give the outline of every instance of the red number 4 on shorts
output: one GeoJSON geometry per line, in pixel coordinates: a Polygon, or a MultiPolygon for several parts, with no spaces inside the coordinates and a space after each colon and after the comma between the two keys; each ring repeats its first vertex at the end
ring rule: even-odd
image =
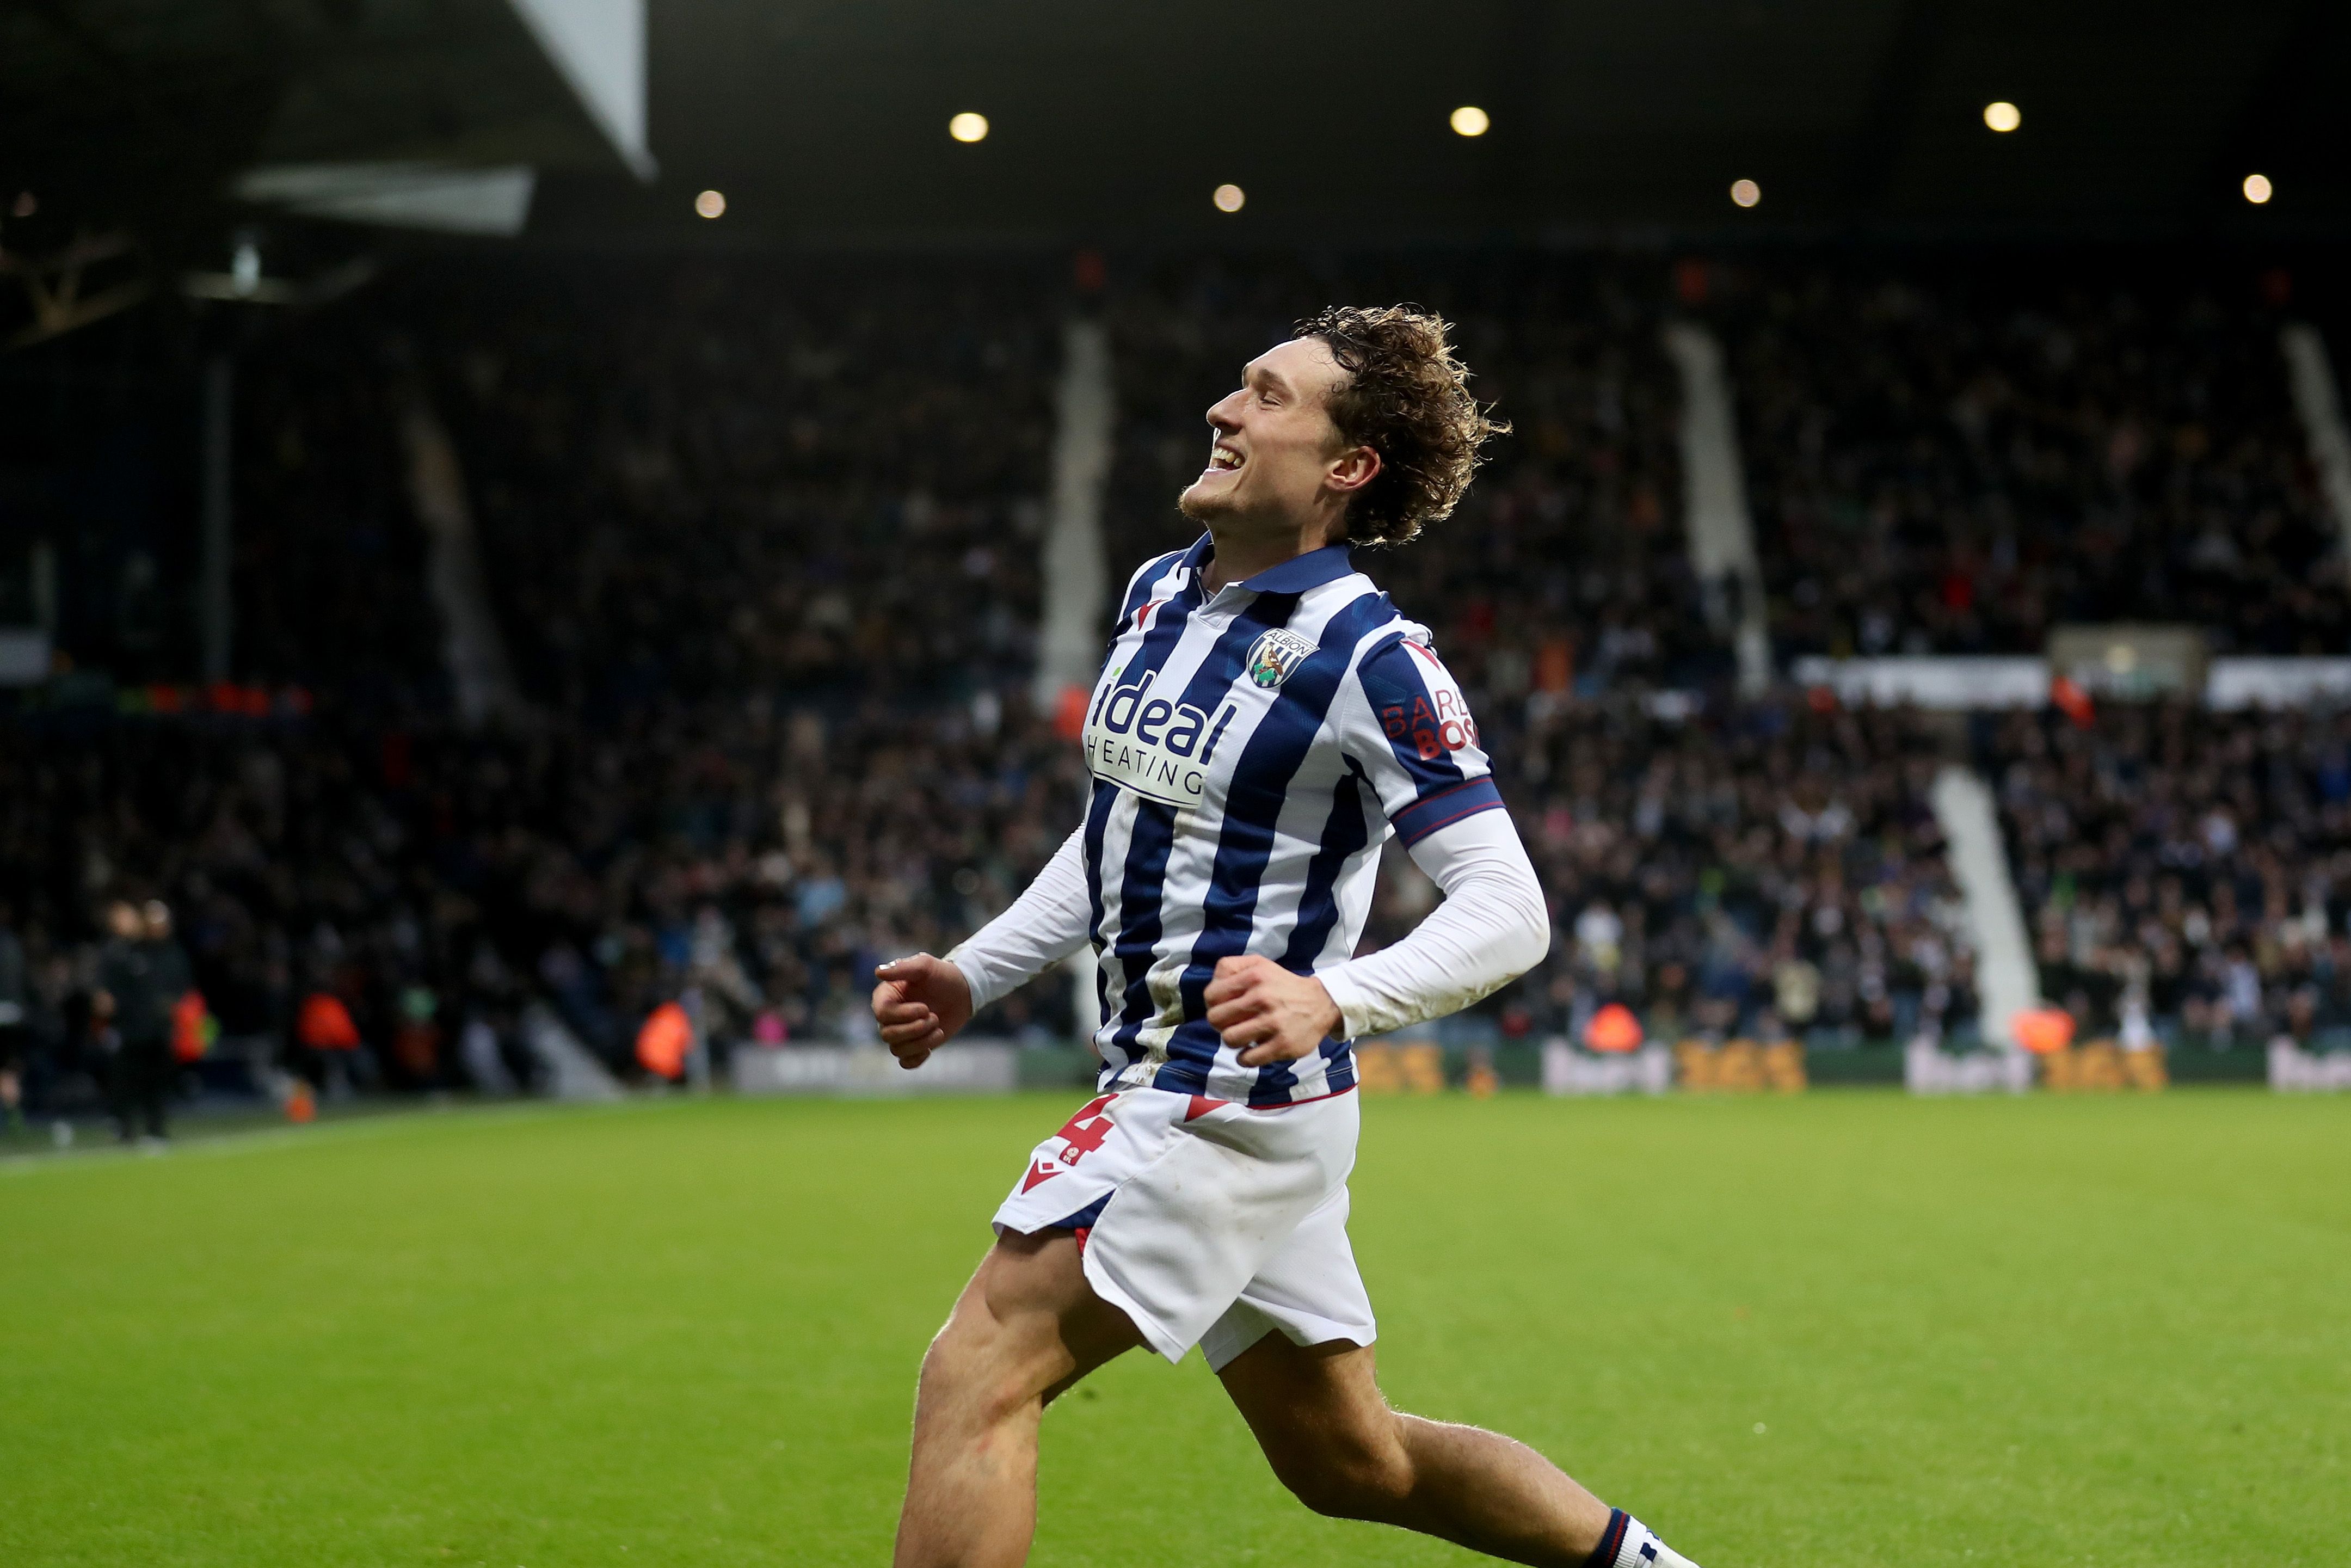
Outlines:
{"type": "Polygon", "coordinates": [[[1066,1145],[1059,1157],[1064,1165],[1074,1166],[1084,1154],[1098,1149],[1113,1131],[1113,1122],[1102,1112],[1116,1096],[1113,1094],[1097,1097],[1077,1111],[1060,1130],[1058,1134],[1066,1145]]]}

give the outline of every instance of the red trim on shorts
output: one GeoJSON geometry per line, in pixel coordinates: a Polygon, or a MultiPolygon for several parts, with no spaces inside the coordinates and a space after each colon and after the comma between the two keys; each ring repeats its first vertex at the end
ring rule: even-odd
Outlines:
{"type": "Polygon", "coordinates": [[[1323,1101],[1354,1092],[1358,1085],[1352,1083],[1344,1088],[1301,1100],[1293,1101],[1284,1104],[1244,1107],[1253,1112],[1263,1113],[1275,1113],[1323,1101]]]}
{"type": "MultiPolygon", "coordinates": [[[[1310,1104],[1354,1092],[1358,1085],[1352,1083],[1344,1088],[1281,1104],[1254,1105],[1197,1094],[1189,1094],[1186,1111],[1182,1120],[1187,1123],[1225,1105],[1237,1105],[1254,1113],[1270,1113],[1283,1111],[1297,1105],[1310,1104]]],[[[1149,1090],[1159,1092],[1184,1092],[1179,1091],[1160,1091],[1148,1084],[1130,1086],[1102,1097],[1106,1100],[1136,1090],[1149,1090]]]]}

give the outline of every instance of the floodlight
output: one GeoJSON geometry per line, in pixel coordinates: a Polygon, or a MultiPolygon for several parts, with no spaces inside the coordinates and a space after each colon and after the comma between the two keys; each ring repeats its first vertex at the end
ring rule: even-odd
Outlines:
{"type": "Polygon", "coordinates": [[[1244,192],[1237,184],[1226,183],[1217,187],[1212,197],[1215,206],[1222,212],[1234,213],[1241,210],[1246,199],[1244,192]]]}
{"type": "Polygon", "coordinates": [[[2257,172],[2247,175],[2242,183],[2242,193],[2247,201],[2254,204],[2265,204],[2271,200],[2274,193],[2273,182],[2265,175],[2257,172]]]}
{"type": "Polygon", "coordinates": [[[726,209],[726,200],[723,193],[714,189],[702,191],[695,199],[694,208],[698,214],[706,219],[719,218],[726,209]]]}
{"type": "Polygon", "coordinates": [[[957,113],[951,118],[948,127],[951,137],[960,142],[976,143],[985,139],[989,132],[989,122],[985,116],[976,112],[966,111],[957,113]]]}
{"type": "Polygon", "coordinates": [[[1751,179],[1742,178],[1734,182],[1730,187],[1729,193],[1734,204],[1743,208],[1751,208],[1758,204],[1761,199],[1761,186],[1751,179]]]}
{"type": "Polygon", "coordinates": [[[1450,128],[1458,135],[1468,138],[1481,137],[1490,127],[1490,118],[1483,109],[1476,106],[1464,105],[1453,110],[1449,118],[1450,128]]]}
{"type": "Polygon", "coordinates": [[[1982,111],[1982,118],[1988,128],[1996,132],[2002,133],[2011,132],[2020,128],[2022,118],[2020,110],[2012,103],[2003,100],[1996,100],[1987,105],[1982,111]]]}

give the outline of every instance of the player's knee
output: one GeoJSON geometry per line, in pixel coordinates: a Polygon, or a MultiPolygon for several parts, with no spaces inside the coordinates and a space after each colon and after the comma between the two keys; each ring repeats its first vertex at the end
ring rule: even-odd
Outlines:
{"type": "Polygon", "coordinates": [[[967,1420],[992,1427],[1039,1403],[1041,1394],[1037,1375],[1005,1335],[976,1333],[951,1320],[926,1350],[920,1375],[919,1401],[933,1407],[957,1409],[967,1420]]]}
{"type": "Polygon", "coordinates": [[[922,1365],[918,1391],[918,1407],[956,1426],[993,1427],[1008,1419],[1032,1397],[1016,1380],[935,1341],[922,1365]]]}

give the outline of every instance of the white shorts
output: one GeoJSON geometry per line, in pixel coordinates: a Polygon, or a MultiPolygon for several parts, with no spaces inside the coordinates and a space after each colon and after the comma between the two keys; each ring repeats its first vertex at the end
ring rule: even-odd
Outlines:
{"type": "Polygon", "coordinates": [[[1077,1232],[1085,1276],[1099,1296],[1125,1311],[1153,1348],[1175,1363],[1196,1343],[1217,1370],[1277,1327],[1295,1343],[1374,1343],[1376,1324],[1345,1233],[1350,1175],[1359,1130],[1359,1106],[1353,1092],[1293,1105],[1260,1109],[1167,1091],[1138,1087],[1092,1100],[1033,1151],[1027,1172],[993,1218],[998,1234],[1066,1228],[1077,1232]]]}

